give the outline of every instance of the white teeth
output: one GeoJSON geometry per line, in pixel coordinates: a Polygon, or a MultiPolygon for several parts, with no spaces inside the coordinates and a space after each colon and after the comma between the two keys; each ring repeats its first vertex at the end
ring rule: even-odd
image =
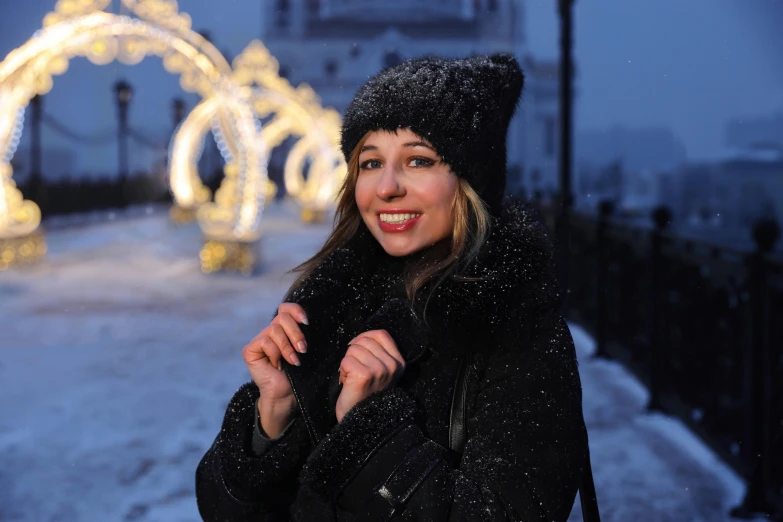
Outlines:
{"type": "Polygon", "coordinates": [[[421,214],[395,214],[381,213],[380,216],[381,221],[394,224],[399,224],[419,216],[421,214]]]}

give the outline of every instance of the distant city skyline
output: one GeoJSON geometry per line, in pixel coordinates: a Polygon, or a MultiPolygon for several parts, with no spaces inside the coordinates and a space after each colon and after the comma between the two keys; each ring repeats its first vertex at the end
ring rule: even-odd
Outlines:
{"type": "MultiPolygon", "coordinates": [[[[700,160],[720,157],[725,149],[725,124],[737,119],[760,117],[783,110],[783,69],[778,58],[783,52],[783,36],[774,28],[783,26],[783,1],[761,0],[740,3],[732,0],[661,0],[629,3],[623,0],[577,0],[575,4],[575,56],[578,69],[575,122],[577,131],[608,130],[619,125],[629,128],[665,128],[685,144],[689,159],[700,160]]],[[[191,109],[198,98],[183,93],[178,84],[178,78],[165,72],[157,59],[148,59],[133,68],[116,63],[98,68],[82,59],[72,60],[69,72],[55,79],[55,87],[46,99],[46,109],[79,131],[90,134],[115,127],[115,110],[111,85],[118,78],[127,78],[136,88],[130,111],[131,123],[151,135],[165,135],[171,126],[170,105],[174,96],[183,96],[191,109]]],[[[209,31],[217,47],[233,57],[260,34],[261,0],[230,0],[217,4],[203,0],[181,0],[179,8],[192,16],[194,29],[209,31]]],[[[0,4],[0,56],[4,56],[39,29],[43,16],[53,8],[54,0],[33,0],[0,4]]],[[[533,0],[525,2],[528,52],[538,59],[557,59],[559,30],[555,1],[533,0]]],[[[115,172],[116,152],[112,145],[98,148],[77,148],[78,172],[115,172]]],[[[43,148],[60,149],[70,147],[70,143],[45,130],[43,148]]],[[[148,154],[141,154],[132,161],[131,169],[148,167],[148,154]]],[[[30,133],[25,131],[20,147],[25,147],[30,133]]]]}

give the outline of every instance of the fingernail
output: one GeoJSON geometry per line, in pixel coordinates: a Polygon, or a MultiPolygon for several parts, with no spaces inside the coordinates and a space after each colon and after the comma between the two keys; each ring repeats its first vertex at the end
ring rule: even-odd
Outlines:
{"type": "Polygon", "coordinates": [[[302,324],[310,326],[309,325],[309,321],[307,317],[303,315],[300,319],[302,324]]]}
{"type": "Polygon", "coordinates": [[[296,354],[292,353],[290,359],[291,357],[292,362],[297,366],[300,366],[300,362],[299,359],[296,354]]]}
{"type": "Polygon", "coordinates": [[[301,353],[306,353],[306,344],[304,341],[300,341],[297,343],[298,351],[301,353]]]}
{"type": "Polygon", "coordinates": [[[279,371],[280,371],[284,370],[282,368],[282,363],[283,362],[279,361],[277,367],[279,371]]]}

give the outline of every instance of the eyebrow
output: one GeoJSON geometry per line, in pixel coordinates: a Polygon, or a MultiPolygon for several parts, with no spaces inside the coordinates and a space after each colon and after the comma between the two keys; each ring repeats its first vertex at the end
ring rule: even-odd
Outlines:
{"type": "Polygon", "coordinates": [[[412,142],[404,143],[403,147],[414,147],[421,146],[429,149],[435,152],[435,151],[432,146],[427,143],[423,141],[416,141],[412,142]]]}
{"type": "MultiPolygon", "coordinates": [[[[403,144],[403,147],[407,147],[410,148],[419,146],[427,148],[433,152],[437,152],[429,144],[423,141],[413,141],[415,142],[410,142],[403,144]]],[[[378,147],[371,145],[365,145],[361,148],[360,152],[371,151],[377,151],[378,147]]]]}

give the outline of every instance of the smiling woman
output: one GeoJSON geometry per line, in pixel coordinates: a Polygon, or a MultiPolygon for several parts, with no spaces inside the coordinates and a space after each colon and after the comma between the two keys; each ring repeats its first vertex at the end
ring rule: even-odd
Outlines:
{"type": "Polygon", "coordinates": [[[455,60],[428,58],[401,63],[381,72],[360,88],[344,117],[341,148],[349,170],[340,194],[333,232],[319,252],[297,269],[301,272],[275,317],[242,351],[252,380],[237,391],[227,409],[221,432],[195,472],[200,513],[207,521],[308,520],[465,520],[567,520],[581,479],[590,468],[574,342],[561,315],[549,244],[541,225],[522,208],[505,205],[506,133],[523,86],[523,74],[513,57],[498,55],[455,60]]]}
{"type": "Polygon", "coordinates": [[[356,204],[363,219],[371,233],[389,255],[404,256],[433,245],[450,236],[453,230],[454,213],[453,209],[456,201],[458,178],[442,160],[432,146],[408,129],[402,129],[396,132],[382,131],[369,133],[359,147],[359,175],[356,181],[356,204]]]}

